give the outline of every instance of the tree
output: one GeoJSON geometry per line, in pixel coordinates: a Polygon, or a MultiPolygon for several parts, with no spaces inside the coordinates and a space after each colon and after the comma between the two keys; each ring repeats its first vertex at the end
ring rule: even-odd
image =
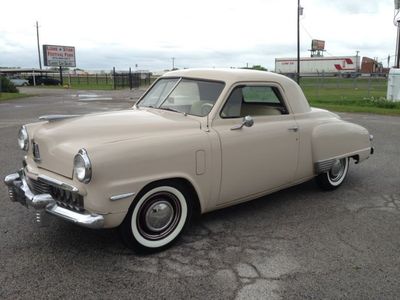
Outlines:
{"type": "Polygon", "coordinates": [[[251,67],[245,67],[242,69],[248,69],[257,70],[264,71],[268,71],[268,69],[260,65],[254,65],[251,67]]]}

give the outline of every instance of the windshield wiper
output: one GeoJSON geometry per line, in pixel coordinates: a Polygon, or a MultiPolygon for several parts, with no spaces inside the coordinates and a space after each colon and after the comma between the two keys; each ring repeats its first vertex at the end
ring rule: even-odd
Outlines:
{"type": "Polygon", "coordinates": [[[187,113],[183,112],[173,108],[167,107],[158,107],[158,109],[171,111],[184,114],[186,117],[187,113]]]}

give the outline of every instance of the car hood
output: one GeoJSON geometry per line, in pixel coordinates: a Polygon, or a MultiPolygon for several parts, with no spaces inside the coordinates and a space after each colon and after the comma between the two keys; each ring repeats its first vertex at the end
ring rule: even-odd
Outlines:
{"type": "MultiPolygon", "coordinates": [[[[72,179],[73,163],[73,159],[76,154],[81,148],[85,148],[89,153],[104,144],[121,142],[131,140],[136,140],[141,141],[158,137],[165,134],[188,129],[200,129],[200,123],[197,119],[178,113],[153,109],[145,110],[132,109],[121,111],[103,113],[99,113],[55,121],[46,122],[36,128],[32,135],[32,141],[38,145],[40,156],[39,167],[67,177],[72,179]]],[[[32,149],[29,154],[32,155],[32,149]]]]}

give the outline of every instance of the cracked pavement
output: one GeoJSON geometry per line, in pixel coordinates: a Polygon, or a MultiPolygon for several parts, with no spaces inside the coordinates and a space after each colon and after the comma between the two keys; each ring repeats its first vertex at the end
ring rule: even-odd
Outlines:
{"type": "MultiPolygon", "coordinates": [[[[121,243],[117,230],[90,230],[53,218],[48,218],[38,227],[34,222],[34,212],[8,200],[5,185],[0,186],[0,299],[35,298],[58,298],[183,299],[321,299],[397,299],[400,293],[400,117],[354,114],[340,114],[344,119],[363,125],[374,135],[375,154],[368,160],[358,165],[351,164],[348,178],[341,188],[332,192],[323,192],[311,181],[259,199],[204,215],[193,223],[173,247],[163,252],[147,256],[139,256],[128,249],[121,243]]],[[[0,103],[0,172],[1,178],[19,168],[23,154],[17,147],[16,135],[19,125],[37,120],[38,116],[48,114],[69,114],[129,108],[143,91],[82,91],[27,88],[24,92],[39,94],[34,97],[0,103]]]]}

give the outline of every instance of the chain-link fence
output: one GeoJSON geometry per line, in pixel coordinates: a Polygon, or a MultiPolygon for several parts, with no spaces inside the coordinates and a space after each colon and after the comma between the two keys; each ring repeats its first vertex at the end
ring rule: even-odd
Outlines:
{"type": "Polygon", "coordinates": [[[137,88],[145,88],[151,85],[158,77],[153,75],[149,72],[141,72],[126,70],[116,70],[114,69],[108,73],[103,72],[94,74],[85,73],[73,74],[64,72],[62,76],[62,82],[61,79],[60,74],[54,73],[43,75],[39,75],[36,77],[38,85],[46,85],[50,84],[55,85],[59,84],[73,88],[92,89],[119,89],[128,88],[132,89],[137,88]]]}
{"type": "Polygon", "coordinates": [[[321,101],[323,100],[327,101],[332,100],[357,100],[386,98],[387,86],[387,79],[385,75],[379,76],[375,74],[372,76],[370,74],[363,76],[356,76],[347,78],[339,77],[329,77],[321,75],[314,77],[301,77],[300,84],[307,97],[313,100],[321,101]]]}

